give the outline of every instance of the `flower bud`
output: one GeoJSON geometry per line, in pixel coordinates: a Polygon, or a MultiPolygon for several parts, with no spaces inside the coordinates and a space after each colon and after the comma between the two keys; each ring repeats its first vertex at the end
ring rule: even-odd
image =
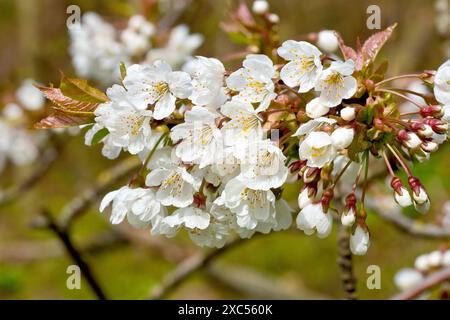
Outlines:
{"type": "Polygon", "coordinates": [[[346,107],[342,109],[340,113],[342,119],[346,121],[351,121],[355,119],[356,112],[354,107],[346,107]]]}
{"type": "Polygon", "coordinates": [[[414,267],[418,270],[423,272],[428,270],[429,268],[428,260],[427,255],[422,255],[418,257],[417,257],[414,264],[414,267]]]}
{"type": "Polygon", "coordinates": [[[446,134],[448,130],[448,123],[444,121],[437,119],[433,119],[427,118],[429,119],[424,119],[424,123],[430,125],[434,132],[438,134],[446,134]]]}
{"type": "Polygon", "coordinates": [[[316,191],[314,188],[304,187],[302,191],[299,193],[298,200],[298,204],[300,209],[302,209],[313,202],[313,199],[315,195],[316,191]]]}
{"type": "Polygon", "coordinates": [[[368,231],[366,227],[365,226],[357,225],[355,230],[353,234],[351,235],[350,240],[350,246],[351,252],[355,255],[365,255],[367,251],[370,244],[370,236],[368,231]]]}
{"type": "Polygon", "coordinates": [[[399,289],[403,291],[407,290],[411,288],[423,280],[423,276],[422,273],[417,270],[408,268],[407,269],[403,269],[401,270],[395,275],[394,280],[395,284],[399,289]]]}
{"type": "Polygon", "coordinates": [[[341,222],[343,226],[350,227],[354,224],[356,217],[356,213],[354,209],[352,208],[345,208],[341,216],[341,222]]]}
{"type": "Polygon", "coordinates": [[[394,190],[394,197],[396,202],[402,207],[407,207],[411,205],[412,203],[411,197],[408,191],[403,185],[401,181],[398,177],[393,177],[391,182],[391,186],[394,190]]]}
{"type": "Polygon", "coordinates": [[[397,139],[406,147],[412,149],[418,148],[421,145],[422,141],[415,133],[406,131],[407,130],[401,129],[397,134],[397,139]]]}
{"type": "Polygon", "coordinates": [[[431,105],[421,108],[420,113],[422,117],[427,118],[427,117],[440,118],[443,116],[443,108],[439,105],[431,105]]]}
{"type": "Polygon", "coordinates": [[[413,197],[416,203],[419,204],[423,204],[428,201],[428,196],[425,190],[422,186],[420,182],[416,177],[411,176],[408,178],[408,182],[413,192],[413,197]]]}
{"type": "Polygon", "coordinates": [[[333,31],[331,30],[324,30],[320,32],[319,31],[318,36],[317,43],[318,47],[327,52],[332,52],[336,51],[339,45],[338,40],[333,31]]]}
{"type": "Polygon", "coordinates": [[[426,214],[429,211],[430,207],[430,201],[427,201],[421,204],[418,204],[416,201],[414,204],[415,210],[420,213],[422,214],[426,214]]]}
{"type": "Polygon", "coordinates": [[[320,171],[320,169],[319,168],[311,167],[304,167],[303,172],[303,180],[305,184],[307,184],[313,182],[317,178],[320,171]]]}
{"type": "Polygon", "coordinates": [[[266,13],[269,9],[269,5],[267,1],[265,0],[256,0],[255,2],[254,0],[252,7],[252,11],[256,14],[262,14],[266,13]]]}
{"type": "Polygon", "coordinates": [[[273,13],[272,13],[268,15],[268,19],[271,23],[275,24],[279,23],[280,19],[278,15],[273,13]]]}
{"type": "Polygon", "coordinates": [[[331,135],[331,138],[334,146],[338,149],[342,149],[346,148],[350,145],[353,140],[354,134],[354,130],[351,128],[342,128],[335,129],[331,135]]]}
{"type": "Polygon", "coordinates": [[[444,254],[443,252],[442,263],[445,267],[450,267],[450,250],[447,250],[447,252],[446,250],[444,254]]]}
{"type": "Polygon", "coordinates": [[[326,106],[321,103],[319,98],[316,98],[312,100],[306,105],[306,113],[310,118],[315,119],[323,116],[328,113],[330,108],[326,106]]]}
{"type": "Polygon", "coordinates": [[[437,151],[439,146],[438,145],[438,144],[432,141],[426,141],[421,144],[421,149],[426,152],[430,152],[429,153],[437,151]]]}
{"type": "Polygon", "coordinates": [[[441,266],[442,262],[443,255],[441,251],[437,250],[428,254],[427,259],[428,257],[428,265],[431,267],[437,267],[441,266]]]}

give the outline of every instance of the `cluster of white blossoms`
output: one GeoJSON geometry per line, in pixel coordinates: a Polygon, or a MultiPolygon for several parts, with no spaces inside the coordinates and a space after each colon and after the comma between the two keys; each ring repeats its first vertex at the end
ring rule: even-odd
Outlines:
{"type": "Polygon", "coordinates": [[[394,278],[394,283],[400,290],[404,291],[412,288],[419,283],[421,283],[428,274],[438,271],[443,268],[447,268],[450,267],[450,250],[436,250],[429,253],[423,254],[419,256],[415,259],[414,268],[404,268],[397,272],[394,278]]]}
{"type": "Polygon", "coordinates": [[[72,51],[76,67],[80,74],[111,82],[111,70],[118,70],[119,62],[123,61],[119,79],[106,91],[107,101],[98,105],[92,113],[95,119],[85,137],[86,144],[103,143],[103,156],[114,159],[123,151],[139,156],[143,165],[127,185],[106,195],[101,204],[101,211],[112,204],[111,223],[118,224],[126,218],[132,226],[149,228],[156,235],[174,236],[180,230],[186,230],[194,242],[201,246],[220,247],[236,236],[249,239],[253,234],[289,229],[293,223],[306,234],[325,238],[332,232],[334,220],[340,221],[350,232],[350,250],[357,255],[365,255],[370,245],[369,230],[366,221],[365,198],[368,182],[369,161],[383,160],[390,174],[393,197],[401,207],[412,205],[420,212],[426,212],[430,205],[428,193],[408,166],[411,159],[426,160],[447,138],[450,98],[450,60],[435,71],[385,78],[386,65],[377,66],[375,60],[377,54],[394,30],[394,25],[374,35],[356,50],[346,46],[338,34],[329,30],[307,36],[324,51],[309,42],[288,40],[280,44],[276,33],[279,17],[270,12],[267,1],[259,0],[253,3],[253,15],[242,3],[228,27],[231,32],[244,29],[261,41],[260,47],[248,37],[249,51],[238,70],[227,70],[221,61],[214,58],[189,56],[202,42],[200,35],[190,35],[186,26],[175,27],[163,48],[151,48],[155,28],[141,17],[133,17],[119,37],[118,31],[94,14],[85,15],[81,27],[71,31],[73,39],[72,51]],[[383,85],[405,77],[416,78],[435,90],[421,102],[408,97],[403,89],[394,89],[383,85]],[[291,209],[283,195],[286,184],[298,184],[298,208],[291,209]],[[399,109],[399,99],[411,102],[415,110],[405,112],[399,109]],[[406,172],[408,187],[397,175],[396,170],[406,172]],[[340,47],[343,58],[331,53],[340,47]]]}
{"type": "Polygon", "coordinates": [[[120,70],[119,66],[122,61],[126,66],[138,62],[142,64],[151,63],[163,57],[172,66],[177,67],[189,60],[192,54],[203,42],[203,37],[198,34],[189,34],[189,29],[184,25],[177,26],[172,29],[164,46],[160,47],[154,47],[157,31],[155,26],[140,15],[132,16],[128,21],[127,27],[120,31],[112,24],[105,21],[96,13],[88,12],[83,15],[81,22],[70,27],[69,32],[71,41],[70,52],[76,73],[81,77],[92,79],[106,85],[117,82],[120,77],[120,70]]]}
{"type": "Polygon", "coordinates": [[[0,173],[4,169],[7,163],[10,162],[17,166],[27,165],[35,161],[39,154],[38,149],[41,138],[34,132],[27,130],[26,126],[30,124],[26,122],[28,112],[36,112],[42,109],[45,104],[45,99],[42,93],[35,87],[31,79],[26,79],[15,93],[15,98],[13,102],[9,102],[4,106],[0,115],[0,173]]]}

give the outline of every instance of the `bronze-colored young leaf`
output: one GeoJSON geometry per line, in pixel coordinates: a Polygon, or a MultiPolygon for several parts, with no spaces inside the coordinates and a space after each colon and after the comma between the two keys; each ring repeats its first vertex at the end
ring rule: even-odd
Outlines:
{"type": "Polygon", "coordinates": [[[369,37],[365,42],[362,47],[362,54],[364,63],[375,60],[376,57],[379,52],[388,39],[391,37],[392,33],[396,27],[397,24],[393,24],[384,30],[376,33],[369,37]]]}
{"type": "Polygon", "coordinates": [[[83,116],[70,114],[60,110],[56,110],[55,112],[38,122],[38,123],[34,124],[34,128],[38,129],[61,128],[71,127],[89,123],[93,121],[94,115],[90,116],[84,115],[83,116]]]}
{"type": "Polygon", "coordinates": [[[65,96],[81,102],[94,103],[103,103],[108,101],[108,98],[105,93],[89,85],[86,80],[73,78],[69,78],[64,75],[62,75],[60,87],[61,91],[65,96]]]}

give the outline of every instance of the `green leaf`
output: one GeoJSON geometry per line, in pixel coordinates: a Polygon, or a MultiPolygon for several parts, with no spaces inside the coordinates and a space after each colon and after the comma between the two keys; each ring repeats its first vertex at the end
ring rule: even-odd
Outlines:
{"type": "Polygon", "coordinates": [[[126,66],[124,62],[120,62],[120,66],[121,80],[123,81],[127,75],[127,71],[126,66]]]}
{"type": "Polygon", "coordinates": [[[105,93],[93,87],[88,84],[87,80],[73,78],[69,78],[64,75],[62,75],[60,87],[61,92],[67,97],[71,98],[80,102],[95,103],[103,103],[109,101],[109,100],[105,93]]]}
{"type": "Polygon", "coordinates": [[[92,139],[91,145],[95,145],[99,143],[109,134],[109,130],[106,128],[102,128],[102,129],[95,133],[92,139]]]}

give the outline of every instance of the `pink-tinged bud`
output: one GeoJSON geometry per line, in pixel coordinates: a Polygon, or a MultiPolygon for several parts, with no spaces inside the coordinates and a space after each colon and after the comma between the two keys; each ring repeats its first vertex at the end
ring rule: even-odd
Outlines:
{"type": "Polygon", "coordinates": [[[292,162],[289,166],[290,172],[293,173],[300,171],[306,164],[308,162],[305,160],[300,160],[292,162]]]}
{"type": "Polygon", "coordinates": [[[393,188],[395,201],[402,207],[406,207],[411,205],[412,203],[411,197],[408,191],[403,185],[402,181],[397,177],[393,177],[391,181],[391,187],[393,188]]]}
{"type": "Polygon", "coordinates": [[[412,149],[418,148],[421,145],[422,141],[415,133],[406,131],[407,130],[401,129],[397,134],[397,139],[406,147],[412,149]]]}
{"type": "Polygon", "coordinates": [[[330,203],[333,198],[334,195],[333,190],[332,188],[329,188],[325,190],[322,195],[321,202],[324,212],[328,212],[329,207],[330,203]]]}
{"type": "Polygon", "coordinates": [[[439,105],[431,105],[421,108],[420,112],[421,116],[425,118],[430,117],[437,118],[441,118],[443,114],[443,108],[439,105]]]}
{"type": "Polygon", "coordinates": [[[422,143],[421,148],[423,151],[431,153],[437,151],[439,146],[438,144],[432,141],[426,141],[422,143]]]}
{"type": "Polygon", "coordinates": [[[425,119],[424,118],[424,123],[430,125],[433,131],[438,134],[446,134],[448,130],[448,123],[444,121],[438,119],[434,119],[429,118],[425,119]]]}
{"type": "Polygon", "coordinates": [[[428,202],[428,196],[425,190],[420,182],[416,177],[412,176],[408,177],[408,182],[413,192],[413,197],[415,202],[420,205],[426,203],[424,202],[428,202]]]}
{"type": "Polygon", "coordinates": [[[434,133],[432,127],[426,124],[423,124],[423,128],[418,130],[417,132],[419,135],[420,136],[424,138],[428,138],[432,137],[433,133],[434,133]]]}
{"type": "Polygon", "coordinates": [[[341,221],[342,225],[349,227],[353,225],[356,219],[356,204],[357,200],[355,195],[356,194],[352,193],[346,197],[346,204],[343,212],[341,216],[341,221]]]}
{"type": "Polygon", "coordinates": [[[303,180],[305,184],[307,184],[313,182],[318,176],[321,170],[319,168],[311,167],[305,167],[303,175],[303,180]]]}

